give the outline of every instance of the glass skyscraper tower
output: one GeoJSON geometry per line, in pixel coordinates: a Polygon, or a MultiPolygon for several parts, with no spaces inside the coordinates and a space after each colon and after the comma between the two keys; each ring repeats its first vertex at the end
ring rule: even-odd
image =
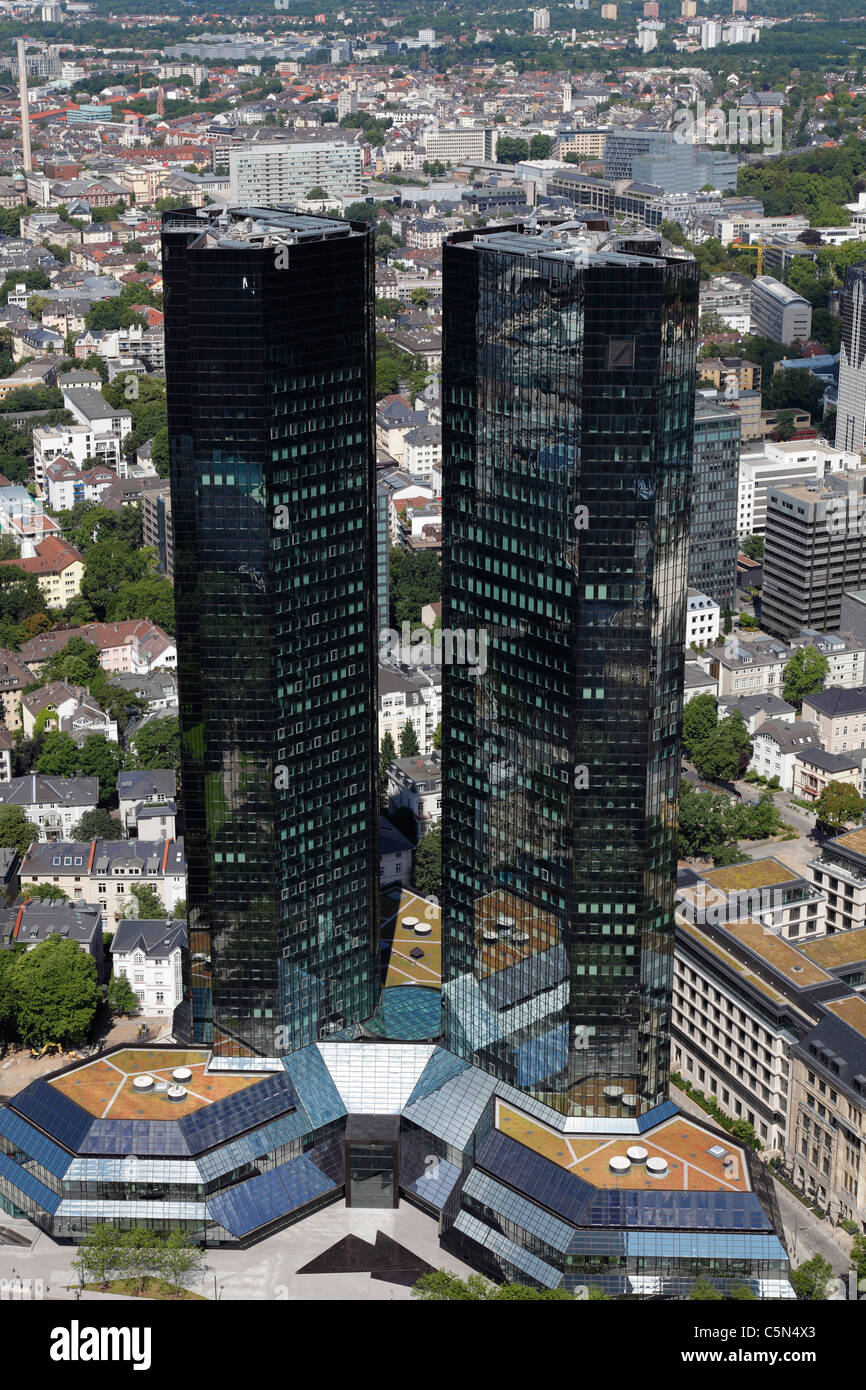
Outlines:
{"type": "Polygon", "coordinates": [[[375,463],[373,423],[373,237],[367,226],[259,208],[169,213],[163,223],[168,413],[171,459],[182,754],[195,1036],[221,1053],[286,1054],[373,1014],[379,989],[377,894],[375,463]]]}
{"type": "Polygon", "coordinates": [[[449,1048],[570,1117],[639,1118],[664,1101],[667,1086],[684,629],[693,434],[698,275],[694,261],[657,255],[657,243],[613,241],[593,251],[569,223],[560,230],[512,228],[453,234],[444,247],[444,355],[443,398],[445,521],[444,628],[487,635],[486,670],[453,663],[445,672],[443,805],[444,1013],[449,1048]]]}

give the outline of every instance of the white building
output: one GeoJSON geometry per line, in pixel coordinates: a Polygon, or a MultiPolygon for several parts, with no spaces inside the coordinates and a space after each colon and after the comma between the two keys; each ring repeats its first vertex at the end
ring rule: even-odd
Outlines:
{"type": "Polygon", "coordinates": [[[388,767],[388,795],[389,807],[392,812],[404,807],[410,810],[415,820],[418,841],[441,821],[442,774],[439,753],[434,753],[429,756],[416,756],[409,758],[398,758],[388,767]]]}
{"type": "Polygon", "coordinates": [[[777,777],[782,791],[792,791],[795,762],[797,754],[810,748],[820,748],[820,740],[816,726],[802,721],[786,722],[771,719],[757,729],[753,737],[753,751],[749,767],[767,780],[777,777]]]}
{"type": "Polygon", "coordinates": [[[360,145],[333,142],[311,143],[283,143],[229,148],[229,172],[231,201],[241,206],[258,207],[294,205],[317,186],[334,195],[360,195],[362,191],[363,152],[360,145]]]}
{"type": "Polygon", "coordinates": [[[822,477],[829,473],[859,466],[858,453],[834,448],[818,440],[774,442],[768,439],[743,450],[740,457],[738,480],[738,509],[737,530],[740,537],[764,533],[766,525],[767,494],[770,487],[791,485],[822,477]]]}
{"type": "Polygon", "coordinates": [[[0,806],[14,805],[21,808],[30,822],[38,827],[38,840],[43,843],[59,840],[71,840],[74,829],[84,814],[96,810],[98,805],[98,778],[86,777],[66,779],[34,774],[9,780],[0,786],[0,806]]]}
{"type": "Polygon", "coordinates": [[[184,955],[187,949],[187,924],[181,920],[156,921],[133,918],[119,923],[111,945],[112,970],[115,975],[125,975],[137,997],[143,1014],[152,1018],[170,1018],[184,997],[184,955]]]}
{"type": "Polygon", "coordinates": [[[84,902],[101,907],[106,925],[120,920],[137,909],[132,886],[145,883],[154,889],[169,914],[186,895],[186,867],[182,840],[156,841],[108,841],[99,839],[94,842],[61,841],[43,845],[32,845],[21,865],[20,874],[22,892],[31,884],[49,883],[59,888],[73,901],[82,898],[84,902]]]}
{"type": "Polygon", "coordinates": [[[812,310],[809,301],[772,276],[760,275],[753,281],[751,303],[752,331],[757,334],[784,344],[807,340],[811,334],[811,322],[812,310]]]}
{"type": "Polygon", "coordinates": [[[715,641],[718,637],[720,629],[721,609],[719,604],[710,597],[690,588],[687,595],[686,626],[686,646],[699,646],[715,641]]]}
{"type": "Polygon", "coordinates": [[[386,734],[390,734],[398,753],[401,735],[407,721],[414,730],[421,755],[433,753],[433,737],[442,717],[442,684],[441,669],[432,669],[424,672],[402,673],[380,666],[379,671],[378,716],[378,734],[380,747],[386,734]]]}

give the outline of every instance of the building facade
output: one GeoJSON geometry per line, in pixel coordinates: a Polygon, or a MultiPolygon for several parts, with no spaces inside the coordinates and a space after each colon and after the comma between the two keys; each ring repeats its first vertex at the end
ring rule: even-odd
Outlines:
{"type": "Polygon", "coordinates": [[[673,939],[670,934],[682,697],[698,288],[694,262],[630,253],[627,244],[588,255],[553,228],[534,235],[521,230],[451,236],[445,246],[443,421],[447,545],[443,597],[443,626],[487,635],[486,671],[451,664],[445,671],[443,883],[446,922],[443,991],[449,1047],[571,1117],[645,1114],[665,1100],[673,939]],[[487,978],[528,946],[532,957],[518,1002],[506,1008],[487,978]]]}
{"type": "Polygon", "coordinates": [[[369,227],[258,209],[166,218],[163,227],[169,439],[171,449],[183,782],[188,853],[190,951],[211,958],[213,969],[192,978],[196,1035],[219,1049],[273,1053],[276,1028],[287,1028],[294,1047],[373,1013],[378,993],[377,883],[375,474],[373,438],[373,245],[369,227]]]}
{"type": "Polygon", "coordinates": [[[698,402],[695,411],[693,466],[693,485],[688,583],[698,591],[711,597],[723,608],[733,606],[736,590],[738,470],[741,428],[739,415],[727,405],[698,402]]]}

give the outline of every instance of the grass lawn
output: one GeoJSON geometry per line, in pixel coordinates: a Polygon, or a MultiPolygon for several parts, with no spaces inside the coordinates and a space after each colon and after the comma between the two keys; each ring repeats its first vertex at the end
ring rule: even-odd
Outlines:
{"type": "Polygon", "coordinates": [[[116,1279],[109,1281],[106,1287],[96,1283],[89,1283],[84,1286],[87,1291],[105,1292],[128,1297],[141,1297],[154,1300],[209,1301],[205,1296],[173,1285],[155,1277],[146,1277],[139,1293],[136,1279],[116,1279]]]}

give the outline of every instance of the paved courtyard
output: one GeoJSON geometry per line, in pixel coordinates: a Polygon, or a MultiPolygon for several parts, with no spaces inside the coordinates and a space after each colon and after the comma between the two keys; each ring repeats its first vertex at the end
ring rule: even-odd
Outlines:
{"type": "MultiPolygon", "coordinates": [[[[392,1243],[434,1268],[446,1268],[464,1276],[473,1271],[439,1248],[437,1222],[403,1200],[397,1210],[348,1209],[341,1201],[245,1250],[224,1249],[207,1251],[207,1273],[194,1289],[212,1299],[239,1301],[257,1300],[268,1301],[386,1301],[410,1299],[411,1261],[408,1273],[386,1277],[403,1259],[392,1243]],[[345,1272],[301,1273],[297,1272],[324,1255],[323,1263],[331,1267],[350,1266],[345,1272]],[[374,1278],[364,1264],[378,1265],[382,1276],[374,1278]]],[[[0,1212],[0,1282],[19,1278],[41,1282],[43,1298],[73,1300],[78,1279],[72,1268],[76,1247],[57,1244],[26,1221],[16,1220],[0,1212]],[[2,1243],[11,1235],[33,1243],[24,1245],[2,1243]]],[[[94,1293],[82,1295],[87,1300],[107,1297],[94,1293]]]]}

